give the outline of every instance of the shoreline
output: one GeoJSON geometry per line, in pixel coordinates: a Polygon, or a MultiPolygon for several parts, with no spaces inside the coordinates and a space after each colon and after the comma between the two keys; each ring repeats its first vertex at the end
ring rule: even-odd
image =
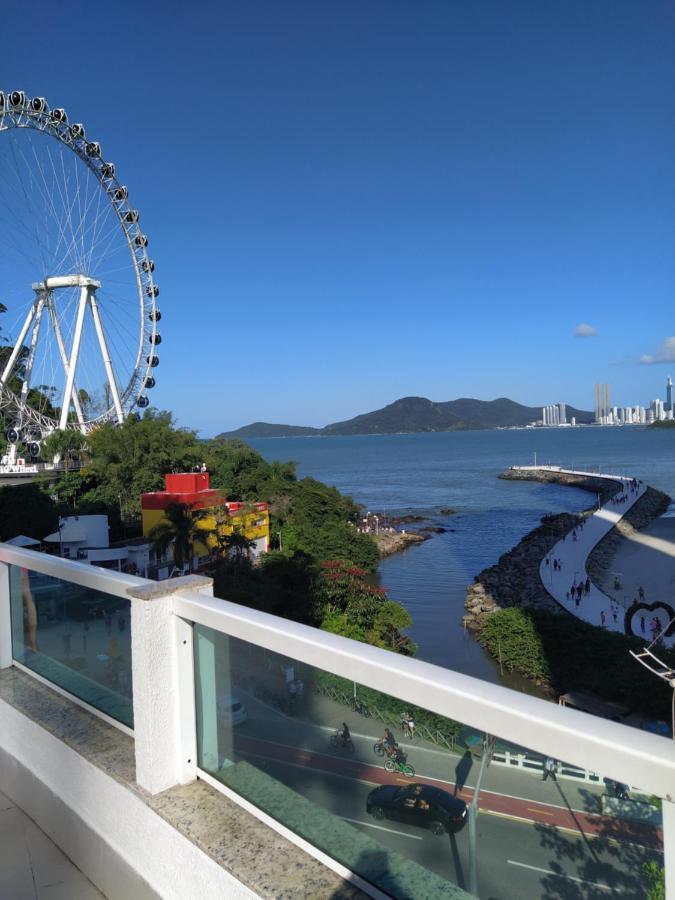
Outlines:
{"type": "MultiPolygon", "coordinates": [[[[524,536],[518,544],[501,556],[497,562],[478,573],[467,589],[462,624],[473,632],[479,631],[489,616],[501,609],[516,607],[542,609],[561,615],[566,611],[547,591],[541,579],[540,569],[541,563],[559,541],[595,510],[595,505],[577,514],[563,513],[543,517],[541,524],[524,536]]],[[[588,557],[588,572],[594,583],[602,585],[624,536],[631,536],[664,513],[671,501],[671,497],[648,486],[645,492],[619,522],[595,547],[588,557]]],[[[590,474],[578,475],[561,471],[510,468],[497,477],[507,480],[523,480],[577,487],[595,494],[604,503],[621,490],[621,485],[590,474]]]]}

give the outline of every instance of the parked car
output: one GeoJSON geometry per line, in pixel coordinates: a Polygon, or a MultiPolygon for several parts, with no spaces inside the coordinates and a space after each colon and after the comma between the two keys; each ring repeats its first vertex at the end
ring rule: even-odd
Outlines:
{"type": "Polygon", "coordinates": [[[376,788],[367,796],[366,811],[376,819],[388,818],[428,829],[434,834],[438,835],[459,830],[465,823],[467,815],[466,803],[443,790],[432,786],[420,784],[412,784],[401,787],[387,785],[376,788]]]}
{"type": "Polygon", "coordinates": [[[232,726],[243,723],[247,718],[247,712],[245,707],[238,698],[231,694],[218,697],[217,705],[218,717],[221,722],[228,726],[232,726]]]}

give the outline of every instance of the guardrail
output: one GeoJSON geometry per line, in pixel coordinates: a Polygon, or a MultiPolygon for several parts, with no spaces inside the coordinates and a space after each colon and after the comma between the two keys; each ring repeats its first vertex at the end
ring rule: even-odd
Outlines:
{"type": "MultiPolygon", "coordinates": [[[[138,784],[152,794],[198,777],[198,754],[213,738],[195,701],[195,658],[202,691],[217,667],[209,641],[202,639],[206,628],[216,636],[311,666],[387,695],[394,689],[397,699],[547,756],[564,759],[584,772],[598,772],[617,781],[633,784],[663,800],[664,849],[668,890],[675,898],[675,754],[672,741],[451,671],[212,597],[211,580],[194,575],[159,583],[0,544],[0,667],[13,665],[9,566],[17,566],[130,600],[130,618],[136,775],[138,784]]],[[[504,764],[513,765],[513,757],[504,753],[504,764]]]]}

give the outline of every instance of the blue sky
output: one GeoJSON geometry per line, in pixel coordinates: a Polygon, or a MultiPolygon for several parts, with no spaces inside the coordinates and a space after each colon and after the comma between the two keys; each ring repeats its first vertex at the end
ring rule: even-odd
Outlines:
{"type": "Polygon", "coordinates": [[[255,420],[318,425],[352,416],[411,394],[440,399],[507,396],[532,405],[560,401],[591,409],[594,381],[608,381],[616,404],[649,403],[675,369],[675,252],[675,9],[668,2],[607,0],[502,2],[272,2],[167,4],[147,2],[33,4],[4,0],[1,88],[22,88],[67,108],[117,165],[150,236],[163,315],[161,359],[153,401],[207,436],[255,420]],[[574,336],[579,324],[591,325],[596,335],[574,336]]]}

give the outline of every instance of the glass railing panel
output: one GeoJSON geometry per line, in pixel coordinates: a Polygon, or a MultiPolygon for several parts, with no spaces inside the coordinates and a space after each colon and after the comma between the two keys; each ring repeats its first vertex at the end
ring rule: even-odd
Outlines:
{"type": "Polygon", "coordinates": [[[663,865],[660,810],[633,786],[624,786],[560,760],[550,761],[548,774],[543,755],[491,737],[420,708],[412,708],[395,698],[201,626],[194,626],[199,767],[327,854],[394,898],[472,897],[510,899],[623,896],[647,897],[646,864],[663,865]],[[401,754],[378,745],[388,728],[401,754]],[[343,722],[349,728],[349,740],[337,736],[343,722]],[[413,727],[402,724],[409,712],[413,727]]]}
{"type": "Polygon", "coordinates": [[[129,727],[133,727],[130,619],[130,604],[129,600],[15,566],[10,566],[10,584],[13,654],[15,660],[54,684],[129,727]]]}

